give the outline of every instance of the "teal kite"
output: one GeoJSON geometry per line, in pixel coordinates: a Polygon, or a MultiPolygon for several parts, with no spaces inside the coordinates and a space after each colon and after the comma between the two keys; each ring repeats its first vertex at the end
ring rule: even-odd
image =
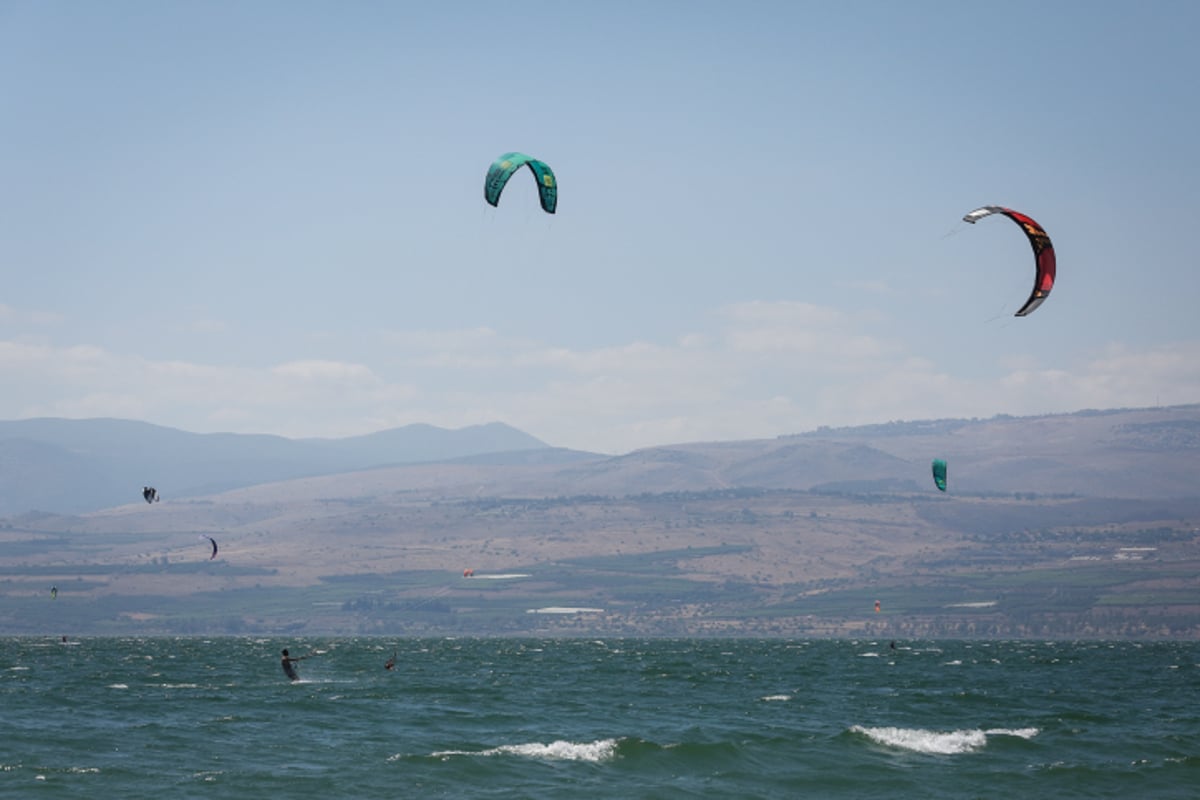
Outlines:
{"type": "Polygon", "coordinates": [[[528,166],[537,181],[541,206],[546,213],[555,214],[557,200],[557,182],[554,174],[548,165],[527,155],[516,152],[502,154],[489,168],[485,181],[485,200],[493,206],[498,206],[500,196],[510,177],[523,166],[528,166]]]}
{"type": "Polygon", "coordinates": [[[947,466],[946,461],[939,459],[934,459],[932,463],[932,472],[935,483],[937,487],[940,491],[945,492],[947,487],[947,466]]]}

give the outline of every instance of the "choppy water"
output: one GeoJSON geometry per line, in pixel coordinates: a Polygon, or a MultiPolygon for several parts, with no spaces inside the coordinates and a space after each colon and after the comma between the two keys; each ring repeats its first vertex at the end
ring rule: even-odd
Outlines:
{"type": "Polygon", "coordinates": [[[85,639],[75,642],[0,638],[0,797],[267,798],[285,792],[317,797],[623,798],[1001,798],[1200,797],[1200,643],[903,642],[836,641],[632,640],[131,639],[85,639]],[[279,666],[280,647],[315,656],[300,664],[301,682],[288,683],[279,666]],[[395,647],[397,669],[382,669],[395,647]]]}

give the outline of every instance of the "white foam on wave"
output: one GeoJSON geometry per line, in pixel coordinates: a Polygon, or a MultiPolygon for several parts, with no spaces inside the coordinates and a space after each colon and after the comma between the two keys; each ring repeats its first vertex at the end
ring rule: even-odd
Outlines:
{"type": "Polygon", "coordinates": [[[614,757],[618,743],[616,739],[605,739],[592,742],[578,743],[559,740],[548,743],[528,743],[502,746],[479,751],[459,751],[455,750],[434,752],[432,756],[445,759],[454,756],[497,756],[512,755],[543,760],[554,760],[600,762],[609,760],[614,757]]]}
{"type": "Polygon", "coordinates": [[[938,754],[957,754],[970,752],[986,745],[986,734],[981,730],[963,730],[947,732],[891,727],[865,727],[856,725],[851,728],[851,732],[861,734],[879,744],[921,753],[938,754]]]}
{"type": "Polygon", "coordinates": [[[989,736],[998,735],[1003,735],[1016,737],[1028,740],[1040,733],[1040,729],[1032,726],[1027,728],[1011,729],[1002,728],[988,729],[984,732],[989,736]]]}
{"type": "Polygon", "coordinates": [[[769,695],[759,699],[765,702],[778,702],[789,701],[793,698],[791,695],[781,694],[769,695]]]}
{"type": "Polygon", "coordinates": [[[115,683],[107,686],[107,688],[114,689],[127,689],[129,688],[127,684],[119,683],[115,683]]]}
{"type": "Polygon", "coordinates": [[[944,731],[890,727],[867,727],[855,725],[849,731],[863,735],[879,744],[920,753],[950,755],[969,753],[986,746],[989,736],[1003,735],[1029,739],[1040,731],[1036,728],[1007,729],[1003,728],[944,731]]]}
{"type": "Polygon", "coordinates": [[[204,770],[192,774],[192,778],[207,782],[215,782],[218,778],[224,774],[224,771],[218,770],[204,770]]]}

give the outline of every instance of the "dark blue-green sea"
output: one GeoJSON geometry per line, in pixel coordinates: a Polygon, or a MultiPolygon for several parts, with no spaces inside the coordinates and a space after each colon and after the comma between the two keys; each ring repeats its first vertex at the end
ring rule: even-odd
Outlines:
{"type": "Polygon", "coordinates": [[[274,638],[0,638],[0,796],[16,798],[442,798],[1200,798],[1200,643],[905,641],[810,641],[707,639],[685,640],[274,638]],[[282,647],[300,656],[298,683],[287,680],[279,661],[282,647]]]}

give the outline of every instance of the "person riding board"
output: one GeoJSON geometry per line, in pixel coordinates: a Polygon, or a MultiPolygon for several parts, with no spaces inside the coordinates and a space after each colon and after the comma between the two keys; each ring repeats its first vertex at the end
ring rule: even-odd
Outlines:
{"type": "Polygon", "coordinates": [[[281,666],[284,672],[290,680],[294,682],[300,679],[293,663],[304,660],[307,656],[295,657],[290,657],[287,648],[282,650],[281,666]]]}

